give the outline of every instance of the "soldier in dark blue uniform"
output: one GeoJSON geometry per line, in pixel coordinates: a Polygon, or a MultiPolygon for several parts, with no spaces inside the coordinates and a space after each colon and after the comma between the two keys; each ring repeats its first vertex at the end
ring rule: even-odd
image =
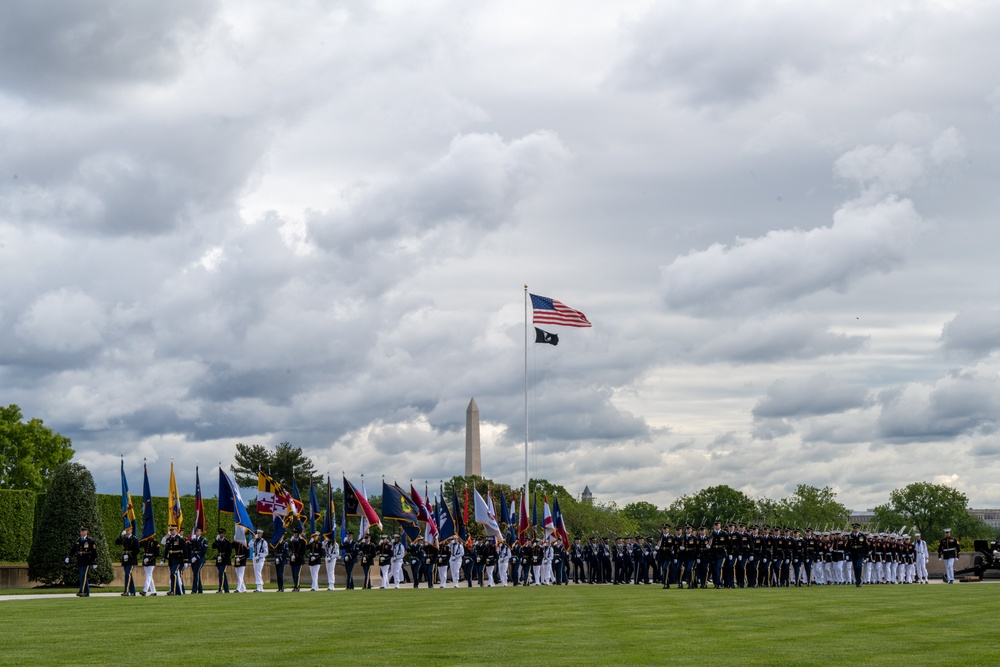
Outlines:
{"type": "Polygon", "coordinates": [[[139,539],[134,535],[132,526],[130,524],[116,539],[115,543],[122,546],[123,550],[121,562],[123,568],[124,586],[124,590],[121,596],[135,596],[136,592],[132,570],[134,566],[138,563],[138,556],[140,549],[139,539]]]}
{"type": "Polygon", "coordinates": [[[224,528],[219,528],[217,537],[211,546],[216,552],[215,563],[217,568],[219,587],[218,592],[228,593],[230,592],[227,569],[231,563],[232,545],[226,536],[226,532],[224,528]]]}
{"type": "Polygon", "coordinates": [[[277,543],[272,548],[272,553],[274,558],[274,562],[277,588],[278,592],[284,592],[284,573],[285,567],[289,560],[290,554],[289,545],[282,534],[277,543]]]}
{"type": "Polygon", "coordinates": [[[376,545],[371,542],[371,535],[365,534],[362,541],[358,546],[358,554],[363,573],[363,589],[372,589],[370,569],[375,560],[377,553],[376,545]]]}
{"type": "Polygon", "coordinates": [[[434,584],[434,577],[437,563],[438,551],[437,545],[431,542],[426,542],[423,546],[422,551],[423,569],[424,577],[429,588],[433,588],[434,584]]]}
{"type": "Polygon", "coordinates": [[[203,537],[201,528],[195,528],[193,534],[189,540],[190,561],[192,569],[192,594],[203,594],[203,588],[201,571],[206,561],[206,555],[208,548],[207,540],[203,537]]]}
{"type": "Polygon", "coordinates": [[[183,591],[180,580],[184,564],[186,562],[185,553],[185,539],[177,533],[177,526],[169,525],[169,533],[164,539],[165,554],[170,570],[170,587],[167,595],[181,595],[183,591]]]}
{"type": "Polygon", "coordinates": [[[357,543],[355,542],[353,532],[348,532],[346,537],[341,546],[341,555],[343,559],[346,573],[345,588],[349,590],[354,590],[353,570],[357,557],[357,543]]]}
{"type": "Polygon", "coordinates": [[[306,542],[302,537],[302,530],[297,527],[293,529],[293,536],[289,544],[289,561],[291,572],[293,588],[292,592],[300,592],[300,574],[301,568],[306,562],[306,553],[307,547],[306,542]]]}
{"type": "Polygon", "coordinates": [[[870,549],[870,545],[866,536],[859,531],[860,527],[859,522],[852,524],[852,532],[846,537],[846,550],[851,559],[853,567],[854,580],[856,587],[862,587],[862,570],[864,562],[868,557],[870,549]]]}
{"type": "Polygon", "coordinates": [[[410,568],[412,582],[414,588],[418,588],[422,577],[423,568],[423,538],[417,537],[414,541],[409,544],[406,549],[406,558],[410,568]]]}
{"type": "Polygon", "coordinates": [[[143,549],[142,558],[142,562],[145,575],[144,589],[139,594],[143,596],[147,595],[156,596],[156,592],[153,573],[160,553],[160,544],[153,538],[148,538],[140,543],[143,549]]]}
{"type": "Polygon", "coordinates": [[[712,568],[712,574],[713,584],[716,589],[720,589],[724,587],[724,567],[729,554],[728,551],[728,534],[722,530],[721,521],[716,518],[710,538],[710,556],[712,568]]]}
{"type": "Polygon", "coordinates": [[[65,561],[68,565],[71,557],[75,557],[79,580],[79,589],[76,595],[82,597],[89,597],[89,571],[96,568],[97,553],[96,544],[93,539],[89,537],[88,527],[82,526],[80,530],[80,535],[74,542],[65,561]]]}

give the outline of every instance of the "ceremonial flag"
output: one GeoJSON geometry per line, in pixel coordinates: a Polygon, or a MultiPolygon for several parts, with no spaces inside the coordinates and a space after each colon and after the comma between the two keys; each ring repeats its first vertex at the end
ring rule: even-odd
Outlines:
{"type": "Polygon", "coordinates": [[[534,537],[536,534],[536,530],[539,524],[538,522],[537,507],[537,491],[532,494],[531,503],[532,503],[531,510],[531,517],[532,533],[534,537]]]}
{"type": "Polygon", "coordinates": [[[121,498],[123,525],[123,529],[132,527],[134,535],[137,531],[136,518],[124,469],[124,463],[122,458],[121,465],[121,498]]]}
{"type": "Polygon", "coordinates": [[[499,542],[503,542],[503,536],[495,515],[487,503],[478,492],[479,491],[473,488],[474,496],[474,501],[475,521],[481,524],[488,535],[493,537],[499,542]]]}
{"type": "Polygon", "coordinates": [[[557,496],[555,496],[553,506],[553,522],[557,533],[562,539],[564,547],[569,548],[569,538],[567,533],[563,516],[559,505],[557,496]]]}
{"type": "Polygon", "coordinates": [[[151,494],[146,464],[144,463],[143,502],[143,526],[142,535],[139,541],[144,541],[148,539],[154,539],[156,531],[155,527],[151,494]]]}
{"type": "MultiPolygon", "coordinates": [[[[360,516],[360,536],[368,533],[372,524],[371,520],[365,515],[360,516]]],[[[368,496],[364,480],[362,477],[361,486],[361,496],[367,504],[368,496]]],[[[378,523],[381,530],[382,524],[378,523]]]]}
{"type": "Polygon", "coordinates": [[[540,343],[549,344],[553,346],[557,346],[559,342],[559,338],[557,334],[547,332],[535,326],[536,338],[535,343],[540,343]]]}
{"type": "Polygon", "coordinates": [[[456,527],[455,531],[464,542],[467,538],[467,531],[461,514],[457,490],[453,484],[452,508],[453,512],[452,517],[456,527]]]}
{"type": "Polygon", "coordinates": [[[342,504],[342,518],[340,534],[340,542],[343,543],[346,539],[347,535],[347,531],[346,514],[345,504],[342,504]]]}
{"type": "Polygon", "coordinates": [[[206,529],[206,521],[202,494],[200,484],[200,479],[198,466],[196,466],[196,483],[195,506],[195,518],[192,533],[193,534],[194,530],[200,528],[204,533],[206,529]]]}
{"type": "Polygon", "coordinates": [[[318,500],[315,491],[312,477],[310,477],[309,493],[310,499],[309,519],[310,535],[316,531],[316,522],[320,515],[320,510],[318,500]]]}
{"type": "Polygon", "coordinates": [[[528,532],[530,528],[527,506],[527,494],[522,492],[521,496],[519,517],[518,530],[518,543],[522,546],[526,544],[528,537],[528,532]]]}
{"type": "Polygon", "coordinates": [[[237,486],[227,473],[220,467],[219,490],[218,499],[219,511],[234,515],[234,540],[246,545],[245,531],[256,532],[249,516],[237,486]]]}
{"type": "Polygon", "coordinates": [[[501,489],[499,524],[502,530],[506,531],[510,525],[511,521],[509,508],[502,490],[501,489]]]}
{"type": "Polygon", "coordinates": [[[436,501],[438,517],[438,536],[439,540],[447,540],[456,534],[455,522],[455,518],[452,514],[447,502],[444,500],[443,487],[441,489],[440,504],[436,501]]]}
{"type": "Polygon", "coordinates": [[[410,496],[414,503],[419,522],[427,522],[429,518],[423,499],[411,483],[410,496]]]}
{"type": "Polygon", "coordinates": [[[273,528],[273,533],[270,542],[272,548],[277,546],[286,531],[284,522],[281,516],[274,513],[272,522],[273,528]]]}
{"type": "Polygon", "coordinates": [[[169,479],[168,498],[169,524],[176,526],[179,531],[182,527],[183,515],[180,502],[180,498],[176,483],[173,466],[173,462],[171,460],[169,479]]]}
{"type": "Polygon", "coordinates": [[[538,295],[530,294],[533,310],[533,324],[550,324],[574,327],[588,327],[592,326],[583,313],[568,307],[559,301],[538,295]]]}
{"type": "Polygon", "coordinates": [[[295,503],[294,503],[296,510],[294,520],[297,521],[297,526],[300,530],[304,530],[301,513],[305,506],[301,499],[301,497],[294,474],[294,469],[292,470],[291,491],[291,496],[295,503]]]}
{"type": "Polygon", "coordinates": [[[277,515],[284,517],[290,515],[297,517],[301,514],[303,507],[302,503],[294,498],[290,493],[283,488],[281,484],[259,469],[257,490],[256,509],[258,514],[277,515]]]}
{"type": "Polygon", "coordinates": [[[324,515],[322,535],[329,540],[333,540],[336,527],[335,520],[335,509],[330,480],[329,475],[327,477],[327,506],[324,515]]]}
{"type": "Polygon", "coordinates": [[[555,534],[555,527],[547,499],[547,495],[543,495],[543,516],[542,523],[544,540],[555,534]]]}
{"type": "MultiPolygon", "coordinates": [[[[351,483],[344,476],[343,480],[344,496],[344,511],[346,515],[361,517],[361,529],[359,533],[359,538],[364,535],[370,525],[378,525],[380,529],[383,526],[377,514],[368,502],[366,495],[358,493],[351,483]]],[[[365,485],[362,481],[362,489],[365,485]]]]}
{"type": "Polygon", "coordinates": [[[396,484],[390,485],[383,481],[382,506],[382,515],[384,519],[394,519],[419,528],[419,519],[415,507],[415,502],[396,484]]]}

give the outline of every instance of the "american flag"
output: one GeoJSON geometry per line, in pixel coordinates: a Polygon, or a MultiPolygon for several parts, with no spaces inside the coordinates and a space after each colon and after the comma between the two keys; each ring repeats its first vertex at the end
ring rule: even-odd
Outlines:
{"type": "Polygon", "coordinates": [[[558,300],[536,295],[530,294],[533,310],[533,324],[550,324],[574,327],[588,327],[592,326],[583,313],[566,306],[558,300]]]}

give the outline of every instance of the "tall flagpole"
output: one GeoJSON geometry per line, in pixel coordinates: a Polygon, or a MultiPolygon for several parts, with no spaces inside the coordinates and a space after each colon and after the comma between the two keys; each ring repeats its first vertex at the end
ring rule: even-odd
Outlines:
{"type": "Polygon", "coordinates": [[[525,347],[524,352],[524,420],[525,430],[524,434],[525,438],[525,476],[524,491],[527,495],[529,482],[528,469],[528,287],[526,283],[524,286],[524,313],[525,319],[524,342],[525,347]]]}

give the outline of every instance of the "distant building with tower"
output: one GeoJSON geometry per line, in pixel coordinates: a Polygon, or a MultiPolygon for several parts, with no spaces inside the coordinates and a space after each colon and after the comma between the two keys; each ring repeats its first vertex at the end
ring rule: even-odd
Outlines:
{"type": "Polygon", "coordinates": [[[482,472],[480,446],[480,436],[479,409],[473,397],[467,407],[466,416],[466,431],[465,476],[477,476],[482,477],[482,472]]]}
{"type": "Polygon", "coordinates": [[[593,497],[592,493],[589,488],[589,485],[586,485],[585,488],[581,494],[580,498],[581,502],[593,503],[593,497]]]}

